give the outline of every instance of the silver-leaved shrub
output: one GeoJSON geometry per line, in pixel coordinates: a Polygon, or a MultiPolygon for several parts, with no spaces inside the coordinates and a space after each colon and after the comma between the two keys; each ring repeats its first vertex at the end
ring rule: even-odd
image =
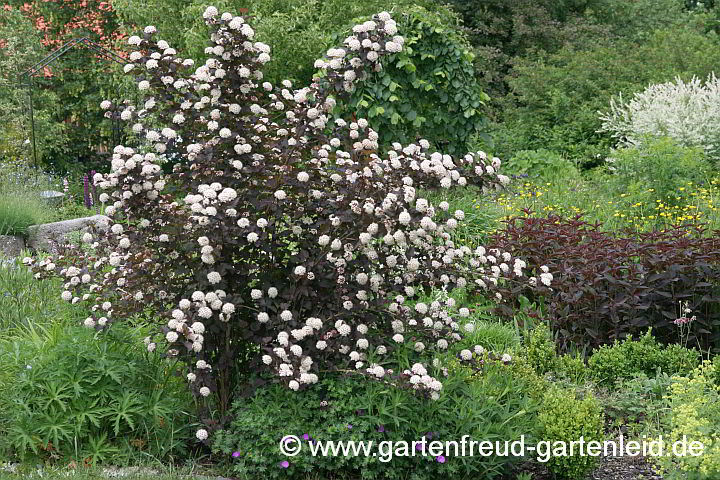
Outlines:
{"type": "MultiPolygon", "coordinates": [[[[379,57],[404,48],[395,23],[385,11],[355,28],[342,47],[331,49],[314,65],[328,74],[307,87],[296,89],[287,81],[275,86],[263,81],[262,67],[270,60],[270,46],[253,41],[253,29],[240,17],[208,8],[204,15],[212,35],[206,64],[198,66],[182,58],[150,28],[128,40],[134,49],[124,70],[135,77],[144,105],[102,103],[103,108],[129,122],[141,140],[135,147],[116,146],[110,173],[94,177],[113,223],[105,230],[84,234],[83,243],[39,262],[26,258],[39,275],[60,275],[67,280],[62,298],[92,310],[84,325],[99,330],[144,311],[159,319],[157,333],[146,339],[147,348],[186,362],[191,392],[224,414],[250,373],[272,374],[293,391],[315,384],[323,371],[351,371],[437,399],[442,392],[441,369],[431,365],[433,357],[473,328],[469,309],[451,301],[423,303],[416,298],[431,289],[460,288],[495,296],[498,302],[510,302],[518,288],[546,288],[553,277],[543,268],[533,269],[507,252],[454,245],[449,234],[464,219],[464,211],[450,211],[446,201],[436,206],[420,195],[423,190],[477,185],[489,190],[509,181],[497,172],[501,161],[478,152],[455,158],[432,151],[426,140],[380,152],[377,134],[362,117],[349,122],[333,116],[335,99],[352,91],[371,69],[380,69],[379,57]]],[[[215,427],[209,420],[195,435],[202,442],[215,427]]],[[[462,351],[462,358],[469,361],[483,349],[462,351]]]]}
{"type": "Polygon", "coordinates": [[[628,101],[621,98],[611,100],[610,111],[600,114],[601,132],[608,132],[623,146],[634,146],[644,142],[647,137],[661,138],[668,137],[685,147],[701,147],[707,152],[715,156],[720,152],[720,82],[712,73],[705,83],[695,76],[688,83],[679,78],[673,82],[651,85],[641,92],[637,93],[628,101]]]}

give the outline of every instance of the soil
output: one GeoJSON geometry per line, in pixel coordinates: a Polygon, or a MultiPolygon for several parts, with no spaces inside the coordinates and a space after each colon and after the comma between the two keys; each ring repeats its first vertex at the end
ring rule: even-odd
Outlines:
{"type": "MultiPolygon", "coordinates": [[[[645,457],[613,456],[601,458],[597,467],[586,478],[586,480],[662,480],[665,478],[655,471],[653,467],[645,457]]],[[[518,473],[525,472],[532,474],[532,480],[554,480],[553,476],[543,464],[533,462],[522,467],[518,473]]]]}

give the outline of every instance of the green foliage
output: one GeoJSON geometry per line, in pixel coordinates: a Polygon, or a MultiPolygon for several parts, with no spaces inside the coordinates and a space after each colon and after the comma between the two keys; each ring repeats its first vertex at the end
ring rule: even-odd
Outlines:
{"type": "Polygon", "coordinates": [[[7,261],[0,264],[0,329],[10,334],[17,328],[33,326],[45,326],[55,319],[59,319],[64,322],[73,322],[80,323],[82,313],[72,308],[68,303],[61,300],[58,295],[59,281],[36,281],[30,271],[25,267],[7,261]]]}
{"type": "Polygon", "coordinates": [[[603,345],[594,352],[588,362],[591,374],[602,385],[611,386],[617,381],[623,379],[629,379],[643,374],[648,377],[654,377],[658,370],[670,375],[687,373],[697,366],[700,360],[700,353],[694,349],[688,349],[676,344],[665,346],[658,343],[649,331],[637,340],[633,340],[631,336],[621,342],[616,341],[613,345],[603,345]]]}
{"type": "Polygon", "coordinates": [[[39,171],[28,166],[20,161],[11,161],[7,159],[0,162],[0,235],[25,235],[29,226],[50,221],[53,217],[53,212],[48,207],[47,202],[40,197],[40,191],[51,189],[53,184],[53,179],[39,171]]]}
{"type": "MultiPolygon", "coordinates": [[[[17,9],[3,12],[0,18],[0,36],[3,40],[3,44],[0,48],[0,162],[21,161],[32,157],[30,117],[27,113],[29,100],[27,88],[22,86],[23,80],[20,76],[27,68],[43,58],[48,53],[41,42],[41,37],[31,21],[17,9]]],[[[64,124],[53,121],[52,114],[59,106],[60,101],[57,92],[36,88],[32,90],[33,96],[34,119],[36,131],[43,134],[36,136],[36,145],[39,157],[45,156],[49,150],[56,148],[67,140],[64,124]]]]}
{"type": "Polygon", "coordinates": [[[475,79],[470,45],[457,29],[458,19],[448,10],[429,11],[419,6],[400,10],[396,16],[399,34],[405,38],[403,50],[384,59],[382,71],[373,73],[359,84],[346,103],[339,103],[336,112],[345,116],[355,115],[359,118],[367,118],[372,126],[380,135],[380,143],[387,145],[393,140],[405,144],[415,141],[417,137],[427,138],[437,148],[452,154],[465,154],[471,137],[481,131],[484,126],[482,111],[488,98],[475,79]]]}
{"type": "Polygon", "coordinates": [[[4,339],[0,345],[0,357],[5,370],[0,380],[0,401],[4,414],[0,421],[2,440],[0,447],[4,454],[23,459],[29,456],[45,459],[72,459],[92,464],[127,462],[144,455],[166,458],[183,453],[188,438],[187,409],[190,398],[183,381],[174,377],[175,368],[160,357],[151,355],[136,347],[141,332],[125,329],[121,326],[104,336],[84,327],[70,327],[57,323],[46,328],[30,326],[17,335],[4,339]]]}
{"type": "Polygon", "coordinates": [[[28,231],[28,227],[39,223],[43,223],[44,219],[48,218],[48,207],[33,191],[28,194],[15,193],[9,194],[4,192],[0,192],[0,235],[26,235],[28,231]]]}
{"type": "Polygon", "coordinates": [[[576,384],[583,384],[589,375],[588,369],[582,356],[569,354],[564,354],[558,357],[555,371],[558,376],[576,384]]]}
{"type": "Polygon", "coordinates": [[[461,15],[476,54],[476,71],[484,86],[490,90],[493,97],[507,93],[506,76],[512,65],[514,58],[525,55],[536,55],[540,52],[554,52],[565,44],[576,44],[592,34],[601,33],[603,29],[582,18],[581,14],[590,6],[599,3],[595,0],[451,0],[450,4],[461,15]]]}
{"type": "Polygon", "coordinates": [[[550,55],[517,59],[510,81],[511,94],[504,102],[502,118],[504,123],[496,126],[493,132],[496,143],[495,154],[503,158],[512,158],[516,151],[545,148],[586,165],[596,164],[611,143],[608,135],[598,133],[601,123],[596,112],[607,110],[611,96],[621,94],[625,95],[642,90],[649,84],[667,81],[677,76],[688,81],[693,75],[704,78],[713,71],[720,60],[720,49],[715,38],[686,27],[655,31],[641,41],[629,38],[598,40],[591,49],[576,49],[569,45],[550,55]]]}
{"type": "Polygon", "coordinates": [[[525,337],[525,343],[526,355],[529,363],[538,374],[542,375],[553,370],[557,367],[557,359],[555,345],[550,328],[544,323],[538,323],[528,336],[525,337]]]}
{"type": "Polygon", "coordinates": [[[717,374],[712,363],[706,362],[686,377],[674,377],[670,388],[668,417],[669,429],[663,432],[663,439],[665,443],[665,451],[669,451],[674,442],[685,439],[689,442],[699,442],[705,447],[701,451],[702,455],[666,456],[654,457],[654,461],[666,472],[669,479],[708,480],[717,478],[720,473],[720,425],[717,420],[720,416],[720,389],[713,380],[717,374]]]}
{"type": "Polygon", "coordinates": [[[7,2],[11,8],[0,20],[0,38],[11,40],[8,44],[9,56],[0,55],[0,70],[11,82],[7,99],[14,102],[11,110],[0,109],[0,125],[7,124],[9,131],[23,147],[22,157],[32,155],[31,145],[23,143],[31,138],[31,125],[28,113],[28,93],[32,92],[35,127],[35,137],[39,163],[58,171],[95,168],[105,164],[106,158],[99,153],[113,149],[110,121],[104,120],[104,113],[99,106],[103,99],[124,95],[118,75],[123,66],[99,56],[92,48],[71,48],[33,76],[31,88],[17,85],[20,79],[25,85],[31,80],[26,77],[19,79],[19,75],[73,38],[86,38],[112,50],[114,34],[118,25],[114,10],[102,0],[52,2],[35,0],[29,2],[13,0],[7,2]],[[6,124],[2,116],[6,111],[10,120],[6,124]],[[35,28],[36,24],[44,25],[44,29],[35,28]]]}
{"type": "Polygon", "coordinates": [[[663,28],[678,27],[682,28],[691,25],[702,31],[701,25],[706,22],[697,12],[690,13],[685,10],[681,0],[635,0],[631,2],[624,0],[600,0],[593,3],[585,13],[586,17],[596,23],[604,25],[608,30],[608,34],[613,37],[633,39],[641,41],[645,39],[655,31],[663,28]]]}
{"type": "Polygon", "coordinates": [[[608,184],[614,194],[628,193],[635,201],[647,201],[652,197],[651,193],[658,192],[662,201],[671,205],[681,204],[682,198],[676,194],[691,182],[697,184],[706,182],[710,179],[711,167],[701,148],[682,147],[670,138],[649,138],[638,146],[613,150],[609,159],[609,168],[613,174],[608,184]]]}
{"type": "Polygon", "coordinates": [[[521,382],[527,395],[538,402],[542,402],[545,393],[550,386],[550,382],[537,373],[526,357],[522,355],[515,355],[512,362],[508,367],[511,376],[521,382]]]}
{"type": "Polygon", "coordinates": [[[644,435],[649,436],[657,433],[665,427],[666,415],[668,410],[666,397],[672,382],[672,376],[661,372],[652,377],[642,374],[633,378],[620,380],[617,389],[604,399],[606,415],[612,423],[613,428],[627,427],[629,436],[638,437],[644,435]]]}
{"type": "Polygon", "coordinates": [[[415,456],[395,457],[388,463],[381,462],[379,450],[378,457],[352,456],[310,456],[308,440],[302,440],[303,451],[292,459],[281,455],[278,448],[279,441],[286,435],[297,435],[301,440],[306,433],[314,441],[342,440],[373,441],[376,445],[382,441],[407,441],[456,440],[467,434],[476,439],[501,440],[516,439],[532,430],[532,415],[537,405],[525,396],[524,382],[507,374],[506,366],[495,364],[487,367],[482,374],[470,377],[471,373],[466,367],[451,367],[439,401],[421,400],[409,392],[376,382],[369,382],[350,377],[324,377],[318,385],[300,395],[280,386],[262,387],[252,398],[236,401],[233,410],[233,420],[228,428],[215,435],[214,451],[228,455],[239,451],[239,457],[231,459],[233,473],[241,478],[296,478],[310,472],[323,477],[380,478],[426,478],[436,475],[446,478],[495,478],[505,472],[512,458],[469,456],[464,457],[446,453],[444,464],[417,451],[415,456]],[[289,468],[285,469],[279,463],[289,460],[289,468]]]}
{"type": "MultiPolygon", "coordinates": [[[[538,436],[552,445],[555,442],[566,442],[567,445],[583,437],[585,442],[594,441],[602,442],[604,438],[603,432],[604,418],[601,405],[591,393],[586,393],[583,398],[578,399],[574,391],[552,387],[545,393],[538,418],[540,432],[538,436]]],[[[596,464],[597,458],[590,456],[580,456],[576,451],[574,456],[553,456],[547,463],[547,467],[557,478],[566,479],[582,479],[596,464]]]]}
{"type": "Polygon", "coordinates": [[[529,175],[538,176],[545,179],[556,179],[568,177],[577,177],[579,174],[574,164],[557,153],[544,149],[536,150],[522,150],[517,152],[508,162],[504,163],[505,170],[510,174],[521,175],[529,175]]]}

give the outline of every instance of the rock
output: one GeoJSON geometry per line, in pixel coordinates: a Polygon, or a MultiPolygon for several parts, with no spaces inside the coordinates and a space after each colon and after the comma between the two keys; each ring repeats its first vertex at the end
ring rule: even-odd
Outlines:
{"type": "Polygon", "coordinates": [[[5,235],[0,235],[0,254],[5,257],[12,258],[20,256],[23,249],[25,249],[25,242],[23,238],[19,236],[5,235]]]}
{"type": "Polygon", "coordinates": [[[94,216],[75,219],[51,223],[32,226],[28,228],[28,235],[27,246],[32,249],[49,251],[54,243],[62,243],[69,233],[86,230],[92,225],[101,230],[108,227],[110,221],[109,217],[102,215],[94,215],[94,216]]]}

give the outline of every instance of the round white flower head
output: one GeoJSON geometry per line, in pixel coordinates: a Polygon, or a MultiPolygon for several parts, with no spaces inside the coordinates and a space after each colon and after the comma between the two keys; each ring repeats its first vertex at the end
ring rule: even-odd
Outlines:
{"type": "Polygon", "coordinates": [[[203,441],[207,439],[208,437],[208,432],[204,429],[198,429],[196,433],[196,438],[201,441],[203,441]]]}
{"type": "Polygon", "coordinates": [[[216,17],[218,15],[218,11],[216,7],[212,6],[208,6],[210,7],[207,7],[203,14],[203,18],[208,19],[216,17]]]}
{"type": "Polygon", "coordinates": [[[285,199],[287,195],[286,195],[285,191],[281,190],[277,190],[274,194],[274,196],[277,200],[281,200],[281,201],[285,199]]]}

